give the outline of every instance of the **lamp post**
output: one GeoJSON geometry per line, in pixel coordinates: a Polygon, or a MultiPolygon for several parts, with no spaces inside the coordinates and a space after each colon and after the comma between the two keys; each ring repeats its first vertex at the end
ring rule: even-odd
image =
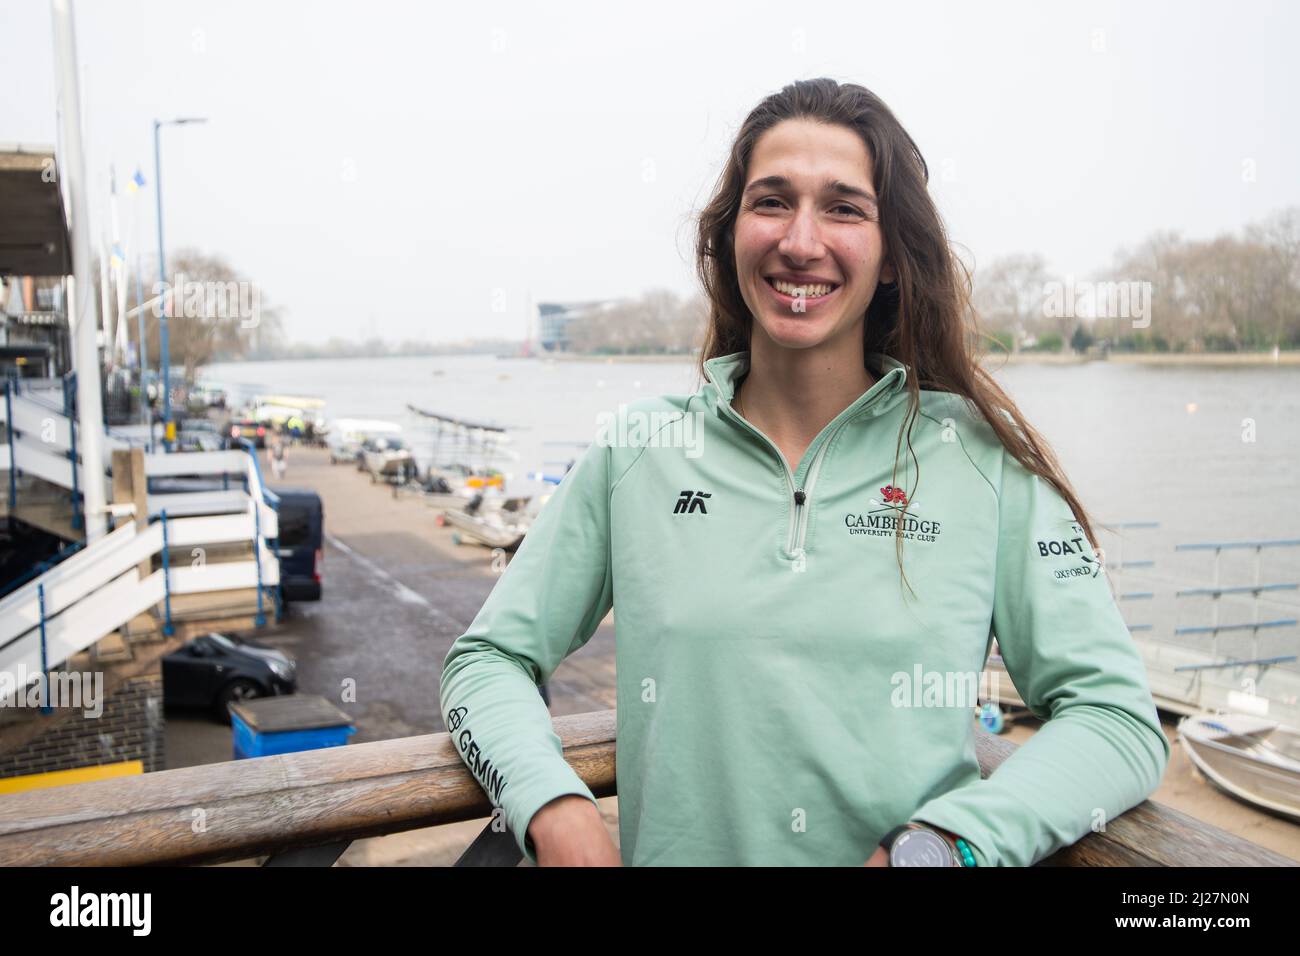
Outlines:
{"type": "MultiPolygon", "coordinates": [[[[163,421],[164,449],[171,452],[174,435],[171,419],[169,337],[168,332],[168,314],[177,290],[171,290],[172,294],[163,301],[160,319],[160,362],[163,378],[163,421]]],[[[166,279],[163,212],[162,199],[160,146],[160,129],[165,126],[174,126],[207,122],[206,118],[186,117],[169,120],[153,120],[155,155],[155,173],[159,269],[160,284],[165,287],[166,279]]]]}

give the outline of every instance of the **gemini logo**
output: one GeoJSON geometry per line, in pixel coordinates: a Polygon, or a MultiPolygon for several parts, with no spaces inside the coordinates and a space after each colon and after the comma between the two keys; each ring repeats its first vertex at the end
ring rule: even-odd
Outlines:
{"type": "Polygon", "coordinates": [[[504,777],[483,752],[468,728],[461,730],[468,708],[460,707],[448,712],[446,724],[451,732],[460,731],[455,738],[461,757],[489,797],[499,806],[501,793],[508,784],[504,777]]]}
{"type": "Polygon", "coordinates": [[[703,499],[711,498],[711,494],[700,491],[694,492],[687,490],[681,492],[674,508],[673,514],[688,514],[698,511],[703,514],[708,514],[703,499]]]}
{"type": "Polygon", "coordinates": [[[459,707],[448,712],[447,719],[447,726],[450,731],[454,731],[459,729],[464,718],[467,713],[467,707],[459,707]]]}

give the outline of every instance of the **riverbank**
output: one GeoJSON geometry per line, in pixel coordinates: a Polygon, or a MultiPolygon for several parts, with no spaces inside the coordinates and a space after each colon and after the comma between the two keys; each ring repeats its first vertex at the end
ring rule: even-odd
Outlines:
{"type": "MultiPolygon", "coordinates": [[[[1300,366],[1300,351],[1282,351],[1275,356],[1272,352],[1153,353],[1129,353],[1113,352],[1104,357],[1071,353],[1023,352],[1011,354],[998,352],[988,353],[981,358],[984,363],[999,366],[1007,364],[1064,365],[1077,365],[1092,362],[1107,362],[1159,366],[1249,367],[1260,366],[1300,366]]],[[[541,354],[542,359],[566,362],[584,362],[605,364],[662,362],[669,363],[693,362],[696,355],[687,353],[666,355],[598,355],[559,352],[541,354]]]]}

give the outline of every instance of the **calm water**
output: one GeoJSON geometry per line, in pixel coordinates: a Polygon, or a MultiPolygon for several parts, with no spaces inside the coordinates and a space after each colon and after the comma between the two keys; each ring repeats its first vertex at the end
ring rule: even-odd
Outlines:
{"type": "MultiPolygon", "coordinates": [[[[1158,529],[1133,529],[1104,543],[1113,562],[1118,547],[1124,560],[1152,559],[1153,570],[1115,573],[1119,592],[1153,591],[1155,597],[1122,602],[1128,622],[1156,624],[1150,636],[1173,640],[1174,625],[1209,623],[1207,599],[1174,599],[1174,588],[1210,584],[1213,565],[1211,554],[1174,552],[1176,543],[1300,538],[1300,368],[1155,368],[1115,363],[1091,363],[1075,366],[1015,365],[995,374],[1032,423],[1049,439],[1087,508],[1103,523],[1158,522],[1158,529]],[[1254,441],[1242,440],[1253,421],[1254,441]]],[[[556,473],[594,437],[598,414],[644,396],[694,391],[698,380],[690,363],[565,361],[468,356],[243,363],[210,366],[206,377],[235,389],[313,395],[327,400],[326,417],[374,417],[405,425],[419,455],[427,459],[433,447],[425,421],[406,410],[407,403],[448,415],[510,426],[515,459],[501,463],[511,493],[528,494],[541,487],[523,476],[539,468],[556,473]]],[[[1300,582],[1300,548],[1265,551],[1264,581],[1300,582]]],[[[1248,584],[1254,581],[1253,552],[1228,553],[1221,559],[1221,584],[1248,584]]],[[[1262,632],[1258,655],[1300,652],[1300,627],[1262,632]]],[[[1300,592],[1284,592],[1260,604],[1261,619],[1300,616],[1300,592]]],[[[1250,600],[1224,598],[1219,621],[1250,621],[1255,610],[1250,600]]],[[[1237,649],[1221,642],[1219,649],[1256,657],[1245,638],[1237,649]]]]}

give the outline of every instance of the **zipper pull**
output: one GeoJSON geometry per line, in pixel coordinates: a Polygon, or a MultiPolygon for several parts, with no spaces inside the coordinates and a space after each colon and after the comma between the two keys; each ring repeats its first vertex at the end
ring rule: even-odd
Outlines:
{"type": "Polygon", "coordinates": [[[806,499],[806,493],[802,490],[795,490],[794,497],[795,504],[800,506],[803,505],[806,499]]]}

